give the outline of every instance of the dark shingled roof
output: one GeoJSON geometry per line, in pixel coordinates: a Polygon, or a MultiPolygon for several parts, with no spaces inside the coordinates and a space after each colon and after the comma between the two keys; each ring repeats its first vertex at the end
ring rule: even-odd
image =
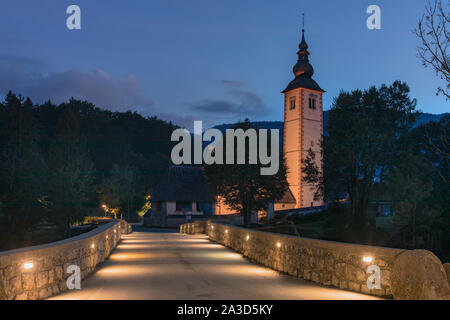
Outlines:
{"type": "Polygon", "coordinates": [[[279,203],[296,203],[296,201],[289,187],[286,192],[284,194],[281,200],[277,201],[279,203]]]}
{"type": "Polygon", "coordinates": [[[151,196],[151,201],[154,202],[177,201],[183,201],[214,202],[214,197],[210,191],[206,181],[201,167],[191,166],[170,166],[168,170],[156,187],[151,196]]]}
{"type": "Polygon", "coordinates": [[[293,80],[289,83],[285,90],[281,92],[284,93],[293,89],[300,88],[302,88],[314,90],[322,92],[325,92],[314,80],[306,76],[302,75],[298,76],[293,80]]]}

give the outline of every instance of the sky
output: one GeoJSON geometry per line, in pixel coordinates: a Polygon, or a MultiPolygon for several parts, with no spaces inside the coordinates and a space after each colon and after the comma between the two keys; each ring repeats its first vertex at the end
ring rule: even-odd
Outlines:
{"type": "Polygon", "coordinates": [[[195,0],[183,1],[165,0],[103,1],[81,0],[16,0],[2,2],[0,6],[0,96],[11,90],[40,103],[47,100],[58,103],[73,97],[88,100],[103,108],[115,111],[134,110],[145,116],[156,116],[190,129],[194,120],[204,120],[204,126],[233,122],[247,118],[260,121],[283,120],[283,96],[281,92],[293,78],[292,69],[297,59],[296,54],[301,37],[302,13],[305,13],[305,35],[315,73],[313,77],[326,92],[324,96],[324,110],[328,110],[341,90],[365,89],[373,85],[389,84],[398,79],[408,83],[421,111],[431,113],[448,113],[450,104],[443,96],[436,96],[436,89],[443,84],[431,68],[424,68],[415,54],[419,41],[412,32],[423,12],[427,1],[415,0],[347,0],[343,1],[329,0],[195,0]],[[81,10],[81,30],[69,30],[66,26],[67,6],[77,4],[81,10]],[[368,5],[377,4],[381,10],[381,30],[369,30],[366,25],[368,5]]]}

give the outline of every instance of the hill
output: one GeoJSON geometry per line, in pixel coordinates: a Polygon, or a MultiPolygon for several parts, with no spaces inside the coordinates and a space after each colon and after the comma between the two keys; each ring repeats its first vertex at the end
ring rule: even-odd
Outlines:
{"type": "MultiPolygon", "coordinates": [[[[278,129],[280,132],[280,146],[282,146],[283,128],[284,121],[256,121],[251,123],[262,129],[269,129],[267,130],[278,129]]],[[[415,127],[428,123],[432,121],[439,122],[442,117],[450,113],[435,114],[425,113],[420,113],[417,121],[415,127]]],[[[218,129],[225,134],[225,130],[233,127],[233,124],[222,124],[214,127],[218,129]]],[[[324,128],[326,128],[329,114],[329,111],[324,111],[324,128]]]]}

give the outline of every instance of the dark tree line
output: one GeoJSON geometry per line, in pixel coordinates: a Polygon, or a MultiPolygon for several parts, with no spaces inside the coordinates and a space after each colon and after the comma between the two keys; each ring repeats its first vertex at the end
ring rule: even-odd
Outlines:
{"type": "Polygon", "coordinates": [[[146,118],[134,112],[112,112],[100,109],[88,102],[72,99],[68,102],[57,105],[48,102],[38,105],[30,100],[9,92],[0,106],[0,249],[29,245],[35,243],[37,230],[49,228],[57,239],[70,235],[70,224],[82,221],[84,216],[93,214],[98,215],[103,204],[121,213],[124,218],[132,219],[169,165],[171,147],[170,136],[175,126],[155,118],[146,118]]]}

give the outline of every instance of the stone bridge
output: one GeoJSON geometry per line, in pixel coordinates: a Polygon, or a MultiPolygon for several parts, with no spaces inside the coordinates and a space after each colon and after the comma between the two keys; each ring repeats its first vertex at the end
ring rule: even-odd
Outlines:
{"type": "MultiPolygon", "coordinates": [[[[363,245],[359,250],[349,247],[342,251],[328,242],[308,243],[319,240],[306,239],[255,231],[214,223],[197,226],[192,224],[181,227],[183,233],[167,230],[145,228],[134,226],[134,232],[128,232],[129,226],[124,222],[110,224],[81,238],[55,245],[0,254],[0,282],[4,299],[129,299],[317,299],[377,299],[391,295],[393,260],[389,260],[391,252],[397,258],[404,250],[379,248],[379,251],[363,245]],[[369,253],[374,263],[381,263],[381,291],[365,290],[363,286],[368,276],[363,272],[368,262],[361,260],[369,253]],[[80,290],[67,290],[67,280],[70,275],[63,272],[71,264],[79,265],[82,277],[80,290]],[[117,239],[113,234],[121,234],[117,239]],[[327,260],[327,256],[334,258],[327,260]]],[[[449,287],[445,276],[445,283],[434,283],[434,293],[440,294],[449,287]]],[[[446,298],[441,296],[428,296],[428,298],[446,298]]]]}

